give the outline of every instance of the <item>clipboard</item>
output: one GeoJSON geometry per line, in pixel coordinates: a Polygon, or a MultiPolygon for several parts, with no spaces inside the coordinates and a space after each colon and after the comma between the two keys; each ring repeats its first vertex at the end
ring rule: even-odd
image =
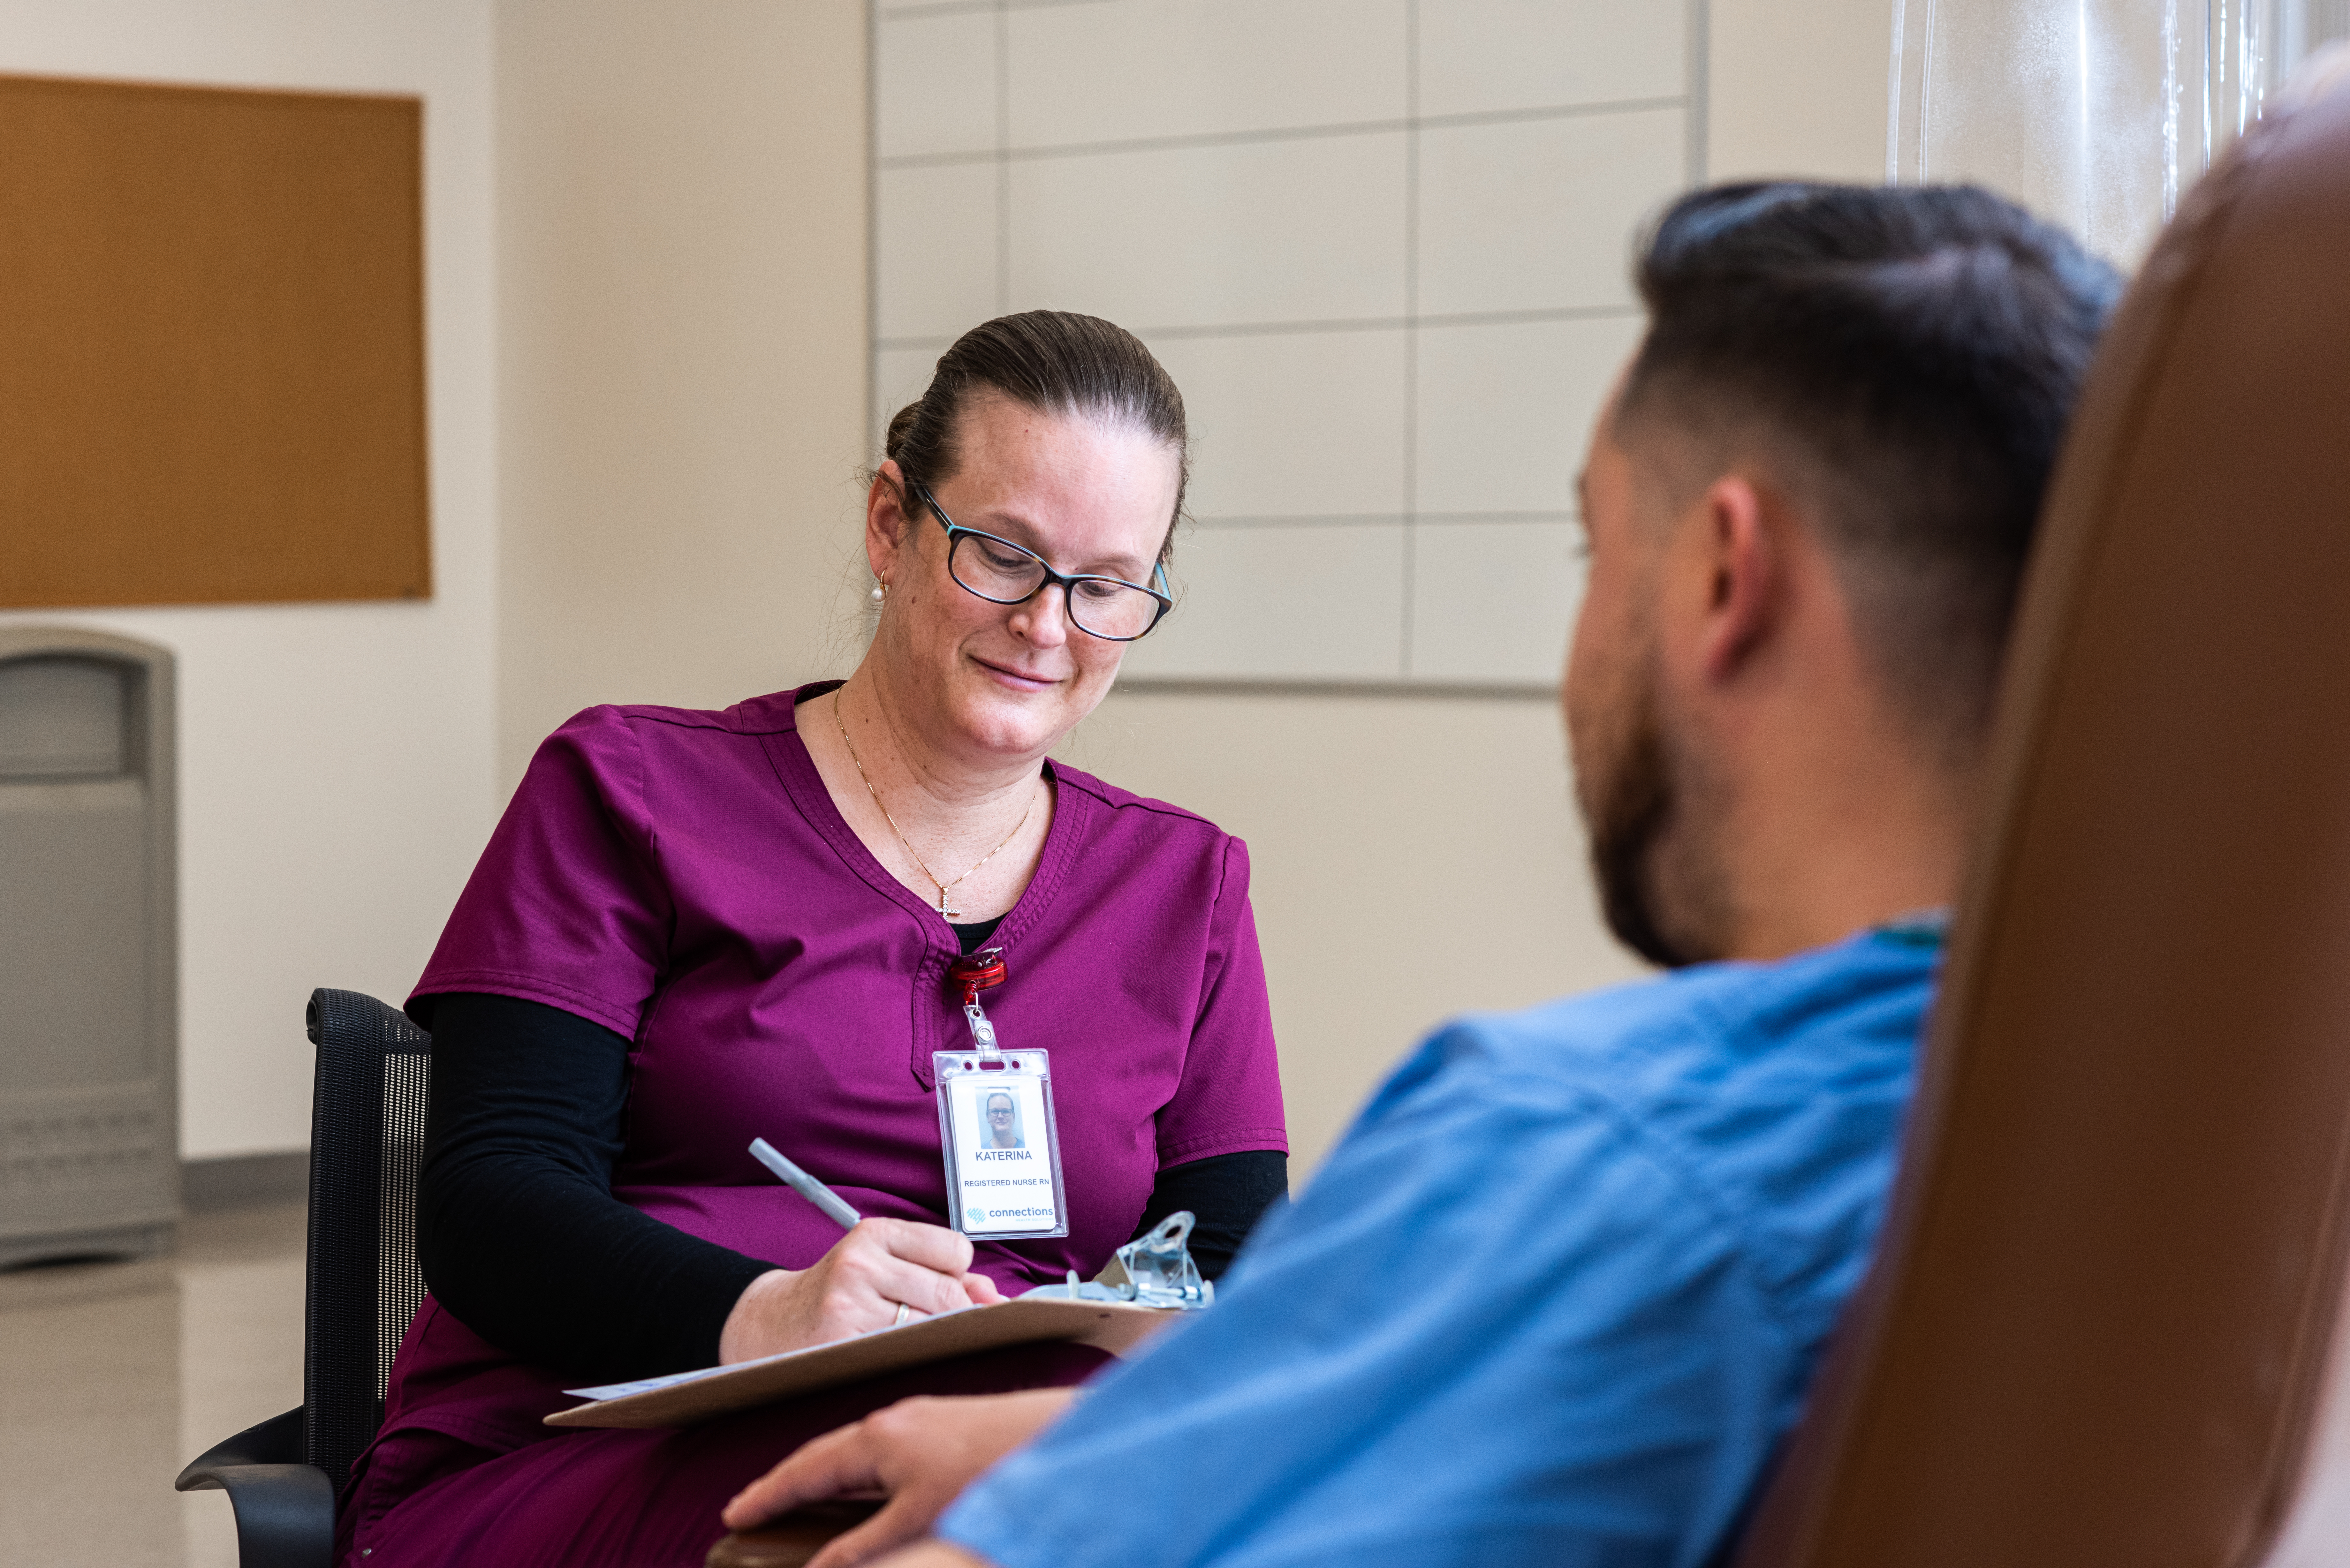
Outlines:
{"type": "Polygon", "coordinates": [[[1122,1355],[1181,1314],[1180,1309],[1030,1294],[989,1306],[972,1306],[849,1338],[744,1363],[608,1386],[566,1390],[592,1402],[548,1415],[544,1422],[554,1428],[666,1428],[690,1425],[713,1417],[972,1352],[1032,1343],[1067,1341],[1122,1355]]]}
{"type": "Polygon", "coordinates": [[[826,1344],[746,1362],[626,1383],[564,1391],[590,1402],[547,1415],[544,1424],[559,1428],[649,1428],[682,1427],[718,1416],[976,1351],[1031,1343],[1070,1342],[1123,1355],[1180,1316],[1211,1304],[1214,1288],[1201,1278],[1185,1245],[1193,1216],[1180,1211],[1117,1253],[1094,1282],[1080,1283],[1072,1270],[1066,1283],[1039,1286],[1009,1302],[957,1310],[826,1344]]]}

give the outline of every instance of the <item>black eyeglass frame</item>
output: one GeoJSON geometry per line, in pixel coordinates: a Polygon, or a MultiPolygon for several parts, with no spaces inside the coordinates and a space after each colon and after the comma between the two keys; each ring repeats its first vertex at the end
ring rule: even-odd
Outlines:
{"type": "MultiPolygon", "coordinates": [[[[924,483],[907,475],[906,483],[939,520],[948,535],[950,575],[960,587],[986,602],[1008,606],[1027,603],[1055,585],[1061,586],[1069,624],[1098,640],[1134,642],[1149,635],[1173,607],[1174,599],[1163,590],[1101,574],[1062,575],[1039,555],[1016,542],[954,523],[924,483]],[[972,587],[953,572],[952,561],[956,544],[964,536],[987,540],[1033,559],[1045,575],[1035,589],[1018,598],[1002,599],[972,587]],[[1080,621],[1070,589],[1073,584],[1098,581],[1148,594],[1159,606],[1150,624],[1130,637],[1118,637],[1096,632],[1080,621]]],[[[1166,582],[1162,561],[1154,565],[1154,579],[1166,582]]]]}

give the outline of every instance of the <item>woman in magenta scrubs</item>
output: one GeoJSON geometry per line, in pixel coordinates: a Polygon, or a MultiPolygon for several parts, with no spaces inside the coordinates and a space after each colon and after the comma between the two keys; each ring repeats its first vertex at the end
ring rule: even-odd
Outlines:
{"type": "Polygon", "coordinates": [[[1193,1250],[1212,1274],[1287,1179],[1279,1079],[1242,843],[1198,817],[1047,761],[1168,607],[1163,572],[1186,477],[1180,394],[1139,339],[1097,318],[1039,311],[985,324],[948,350],[925,397],[895,418],[870,491],[865,542],[880,610],[873,644],[852,676],[707,711],[609,706],[580,713],[542,745],[454,911],[407,1012],[434,1033],[433,1104],[419,1202],[419,1253],[431,1289],[392,1368],[381,1435],[358,1463],[342,1510],[338,1558],[348,1564],[699,1564],[726,1499],[802,1440],[911,1392],[996,1390],[1078,1381],[1101,1357],[1066,1345],[1000,1351],[673,1432],[556,1431],[541,1425],[570,1387],[770,1355],[1097,1270],[1114,1249],[1177,1208],[1200,1215],[1193,1250]],[[970,1042],[947,968],[981,945],[1002,950],[1008,978],[985,1002],[1005,1046],[1049,1050],[1069,1223],[1066,1237],[972,1242],[949,1228],[931,1053],[970,1042]],[[787,1152],[868,1218],[847,1235],[746,1153],[755,1137],[787,1152]]]}

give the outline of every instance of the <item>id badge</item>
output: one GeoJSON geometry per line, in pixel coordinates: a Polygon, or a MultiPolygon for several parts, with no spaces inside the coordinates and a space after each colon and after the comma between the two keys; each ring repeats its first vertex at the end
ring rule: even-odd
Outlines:
{"type": "Polygon", "coordinates": [[[999,1239],[1066,1236],[1069,1231],[1053,1100],[1049,1056],[1045,1050],[1003,1050],[977,997],[980,990],[1002,983],[1005,971],[1000,950],[992,950],[957,962],[949,979],[961,991],[962,1010],[972,1036],[972,1049],[931,1054],[951,1227],[969,1237],[999,1239]]]}
{"type": "Polygon", "coordinates": [[[1047,1052],[1014,1050],[988,1057],[975,1051],[933,1053],[932,1061],[953,1230],[974,1238],[1058,1237],[1068,1233],[1047,1052]]]}

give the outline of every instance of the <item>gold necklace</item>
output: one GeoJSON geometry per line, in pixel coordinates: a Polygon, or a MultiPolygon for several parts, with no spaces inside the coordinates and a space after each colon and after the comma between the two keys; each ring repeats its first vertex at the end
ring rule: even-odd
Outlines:
{"type": "Polygon", "coordinates": [[[885,806],[861,765],[848,734],[842,711],[845,686],[835,691],[835,720],[855,769],[877,807],[899,841],[928,879],[931,880],[940,891],[936,910],[942,918],[952,919],[962,911],[950,908],[948,896],[951,888],[969,877],[1019,836],[1033,812],[1035,794],[1033,789],[1021,818],[1009,836],[958,877],[942,883],[913,847],[885,806]]]}

